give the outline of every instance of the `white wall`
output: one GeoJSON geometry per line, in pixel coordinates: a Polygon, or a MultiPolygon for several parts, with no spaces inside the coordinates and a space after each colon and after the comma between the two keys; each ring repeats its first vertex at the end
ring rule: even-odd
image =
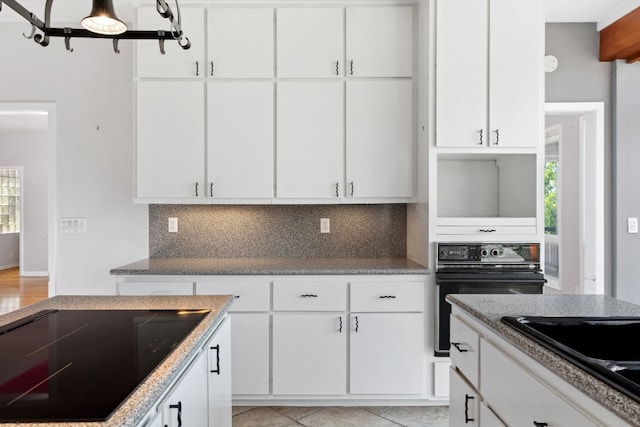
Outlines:
{"type": "Polygon", "coordinates": [[[10,233],[8,234],[0,234],[0,270],[13,267],[17,267],[19,264],[19,251],[20,233],[10,233]]]}
{"type": "Polygon", "coordinates": [[[124,40],[120,44],[121,55],[113,54],[111,40],[71,39],[72,54],[65,50],[63,39],[53,38],[49,47],[43,47],[21,35],[29,30],[27,23],[3,23],[0,27],[0,50],[2,57],[0,64],[0,102],[54,102],[56,107],[56,150],[54,163],[51,167],[55,168],[55,210],[58,217],[87,217],[87,233],[55,235],[55,265],[49,267],[56,285],[56,294],[115,294],[115,279],[108,274],[111,268],[148,256],[148,212],[147,205],[132,205],[133,173],[133,91],[132,72],[133,42],[124,40]]]}
{"type": "MultiPolygon", "coordinates": [[[[47,132],[40,131],[0,131],[0,166],[22,166],[22,183],[23,209],[21,216],[23,233],[22,237],[23,243],[22,275],[45,275],[48,271],[48,230],[47,221],[48,205],[47,201],[48,187],[47,179],[48,161],[47,132]]],[[[19,259],[19,252],[15,254],[15,260],[19,259]]],[[[0,265],[7,265],[0,260],[0,265]]],[[[19,250],[19,239],[17,246],[19,250]]],[[[21,238],[18,233],[17,238],[21,238]]]]}

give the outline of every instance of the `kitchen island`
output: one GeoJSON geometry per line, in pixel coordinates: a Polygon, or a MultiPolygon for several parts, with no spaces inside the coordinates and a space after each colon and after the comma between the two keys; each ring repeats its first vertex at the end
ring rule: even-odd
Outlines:
{"type": "MultiPolygon", "coordinates": [[[[502,425],[607,426],[640,426],[640,403],[614,388],[504,323],[501,318],[505,316],[640,316],[640,306],[604,296],[581,295],[451,295],[446,298],[452,305],[452,342],[456,343],[452,349],[451,392],[451,427],[460,425],[455,421],[473,418],[482,425],[502,425]],[[514,422],[515,417],[528,415],[534,413],[525,423],[514,422]]],[[[632,337],[629,345],[635,345],[632,337]]],[[[586,340],[593,338],[585,335],[586,340]]]]}
{"type": "MultiPolygon", "coordinates": [[[[53,427],[104,427],[127,426],[136,427],[151,422],[158,423],[163,415],[161,405],[176,389],[180,388],[185,376],[196,363],[194,359],[206,370],[205,345],[220,333],[226,323],[227,311],[233,300],[228,294],[214,296],[159,296],[137,297],[87,296],[57,296],[0,316],[0,327],[5,329],[34,315],[57,310],[61,312],[100,311],[114,310],[119,312],[128,311],[171,311],[180,314],[182,310],[207,310],[200,320],[168,353],[115,409],[104,421],[44,422],[20,423],[24,426],[53,427]]],[[[103,391],[100,387],[100,381],[94,378],[86,378],[96,399],[100,399],[103,391]]],[[[138,332],[138,341],[131,344],[135,346],[145,344],[141,334],[146,333],[137,323],[133,326],[138,332]]],[[[144,354],[139,347],[133,354],[144,354]]],[[[95,366],[94,372],[100,373],[100,366],[95,366]]],[[[163,329],[171,325],[164,322],[163,329]]],[[[64,341],[68,339],[67,335],[60,338],[64,341]]],[[[78,330],[88,326],[82,324],[78,330]]],[[[207,395],[206,388],[201,394],[207,395]]],[[[3,347],[2,352],[9,351],[3,347]]],[[[19,331],[15,328],[11,333],[19,331]]],[[[208,386],[205,379],[204,387],[208,386]]],[[[156,343],[154,349],[160,346],[156,343]]],[[[54,358],[60,355],[54,354],[54,358]]]]}

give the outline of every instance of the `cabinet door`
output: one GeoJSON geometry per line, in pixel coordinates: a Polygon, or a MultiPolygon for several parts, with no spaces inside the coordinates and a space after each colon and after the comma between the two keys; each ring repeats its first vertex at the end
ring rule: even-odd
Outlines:
{"type": "MultiPolygon", "coordinates": [[[[192,8],[181,8],[182,29],[192,45],[188,50],[180,47],[177,41],[167,39],[164,43],[165,55],[161,54],[159,40],[140,40],[136,42],[137,72],[138,77],[180,78],[201,77],[206,73],[204,61],[205,38],[204,23],[204,13],[202,9],[192,8]]],[[[155,7],[138,7],[137,12],[137,30],[149,31],[164,30],[171,33],[169,21],[158,13],[155,7]]],[[[171,4],[173,13],[177,14],[176,8],[171,4]]]]}
{"type": "Polygon", "coordinates": [[[344,161],[344,109],[343,105],[344,91],[342,82],[279,82],[277,101],[277,198],[337,198],[343,191],[342,184],[344,177],[343,167],[344,161]]]}
{"type": "Polygon", "coordinates": [[[207,148],[207,181],[206,196],[212,198],[273,198],[273,119],[274,109],[273,102],[274,90],[272,82],[209,82],[207,86],[207,121],[208,125],[207,148]]]}
{"type": "Polygon", "coordinates": [[[270,340],[269,313],[231,313],[231,320],[232,364],[232,392],[234,396],[241,395],[269,395],[270,340]]]}
{"type": "Polygon", "coordinates": [[[490,95],[489,102],[490,146],[508,146],[537,147],[542,144],[543,132],[543,97],[544,73],[543,68],[544,46],[544,28],[543,5],[539,2],[524,0],[491,0],[490,17],[491,26],[490,31],[490,95]]]}
{"type": "Polygon", "coordinates": [[[436,35],[436,142],[438,146],[454,146],[458,147],[487,146],[488,137],[487,132],[488,60],[487,40],[488,0],[438,0],[436,14],[437,26],[436,35]]]}
{"type": "MultiPolygon", "coordinates": [[[[477,392],[466,382],[464,378],[455,368],[451,367],[450,372],[450,386],[449,409],[449,424],[453,427],[460,427],[464,426],[471,427],[476,427],[480,425],[479,416],[479,410],[480,398],[477,392]]],[[[482,419],[482,426],[485,427],[485,423],[482,419]]]]}
{"type": "Polygon", "coordinates": [[[304,314],[296,314],[274,313],[273,318],[273,395],[344,395],[346,391],[346,320],[344,314],[330,313],[304,314]]]}
{"type": "Polygon", "coordinates": [[[272,8],[209,8],[208,12],[207,29],[208,61],[206,74],[210,77],[217,78],[269,78],[274,76],[274,12],[272,8]]]}
{"type": "Polygon", "coordinates": [[[481,402],[480,407],[480,419],[482,427],[507,427],[499,418],[488,406],[481,402]]]}
{"type": "Polygon", "coordinates": [[[413,193],[413,145],[412,82],[408,80],[390,81],[347,81],[346,147],[347,163],[347,196],[352,197],[411,197],[413,193]]]}
{"type": "Polygon", "coordinates": [[[412,6],[383,6],[381,7],[351,7],[346,10],[347,75],[357,77],[410,77],[413,73],[413,27],[412,6]]]}
{"type": "Polygon", "coordinates": [[[154,81],[142,81],[137,83],[137,198],[148,198],[194,199],[204,195],[204,87],[202,82],[154,81]]]}
{"type": "MultiPolygon", "coordinates": [[[[232,337],[231,322],[228,317],[218,328],[207,346],[208,362],[208,388],[209,396],[208,400],[209,418],[208,425],[211,427],[231,427],[231,401],[232,379],[232,337]]],[[[185,423],[185,425],[195,425],[197,424],[185,423]]]]}
{"type": "Polygon", "coordinates": [[[278,78],[299,77],[338,77],[344,75],[344,10],[340,8],[278,8],[277,13],[277,74],[278,78]]]}
{"type": "Polygon", "coordinates": [[[422,313],[358,313],[351,315],[350,390],[352,394],[421,394],[424,388],[423,365],[424,341],[424,320],[422,313]]]}
{"type": "Polygon", "coordinates": [[[207,360],[204,353],[201,353],[179,380],[179,381],[161,405],[163,424],[165,427],[194,426],[208,426],[207,379],[208,375],[207,360]]]}

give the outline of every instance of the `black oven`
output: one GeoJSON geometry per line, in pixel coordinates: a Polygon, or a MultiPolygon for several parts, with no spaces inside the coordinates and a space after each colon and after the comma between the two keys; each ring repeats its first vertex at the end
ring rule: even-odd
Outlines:
{"type": "Polygon", "coordinates": [[[539,243],[439,243],[436,247],[437,260],[436,265],[436,329],[435,356],[449,356],[450,344],[449,338],[451,306],[445,299],[446,295],[453,294],[541,294],[545,280],[540,268],[539,243]]]}

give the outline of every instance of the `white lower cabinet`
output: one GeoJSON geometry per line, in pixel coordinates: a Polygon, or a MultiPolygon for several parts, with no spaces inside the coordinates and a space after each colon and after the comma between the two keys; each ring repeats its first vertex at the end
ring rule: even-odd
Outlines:
{"type": "Polygon", "coordinates": [[[423,374],[424,322],[422,313],[351,313],[350,392],[354,394],[422,394],[424,387],[423,374]]]}
{"type": "MultiPolygon", "coordinates": [[[[208,425],[212,427],[231,427],[231,416],[232,406],[231,401],[232,379],[232,341],[231,339],[233,320],[228,317],[218,329],[215,335],[208,343],[206,348],[207,354],[208,370],[207,374],[208,382],[208,408],[209,414],[208,421],[208,425]]],[[[199,424],[184,424],[187,425],[201,425],[199,424]]]]}
{"type": "Polygon", "coordinates": [[[483,402],[480,402],[480,417],[481,423],[483,427],[507,427],[492,410],[483,402]]]}
{"type": "Polygon", "coordinates": [[[232,361],[232,392],[234,396],[247,395],[269,395],[270,341],[270,317],[268,313],[230,313],[232,322],[231,331],[232,361]]]}
{"type": "Polygon", "coordinates": [[[346,319],[344,313],[274,313],[273,318],[273,395],[346,395],[346,362],[347,346],[346,319]]]}
{"type": "Polygon", "coordinates": [[[459,371],[452,366],[450,370],[449,422],[451,426],[461,426],[476,427],[480,425],[479,416],[479,406],[480,398],[479,394],[466,380],[459,371]]]}

